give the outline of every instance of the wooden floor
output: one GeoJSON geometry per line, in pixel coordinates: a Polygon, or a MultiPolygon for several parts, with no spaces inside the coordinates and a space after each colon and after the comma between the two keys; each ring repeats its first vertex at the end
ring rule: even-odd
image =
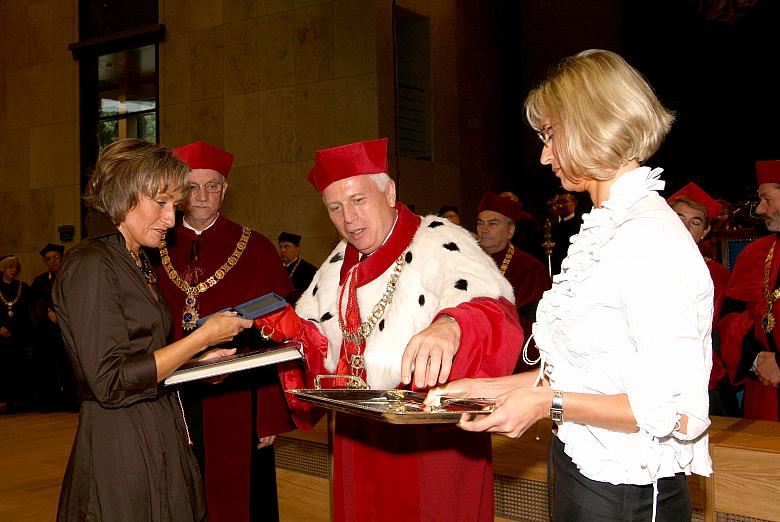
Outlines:
{"type": "MultiPolygon", "coordinates": [[[[77,426],[78,415],[73,413],[25,413],[12,415],[0,415],[0,521],[28,522],[50,522],[55,520],[60,486],[77,426]]],[[[322,508],[329,505],[327,480],[278,469],[279,505],[281,522],[297,522],[304,520],[315,522],[326,522],[330,519],[328,510],[322,508]]],[[[496,522],[506,520],[496,517],[496,522]]]]}
{"type": "Polygon", "coordinates": [[[24,413],[12,415],[0,415],[0,481],[0,521],[52,522],[55,518],[61,482],[76,429],[78,413],[24,413]]]}

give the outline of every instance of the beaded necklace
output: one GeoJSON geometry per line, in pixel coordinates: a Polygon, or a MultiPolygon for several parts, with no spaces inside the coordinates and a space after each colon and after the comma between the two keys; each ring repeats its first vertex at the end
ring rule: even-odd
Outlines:
{"type": "Polygon", "coordinates": [[[773,307],[774,303],[780,296],[780,288],[777,288],[770,292],[770,276],[774,251],[776,243],[775,239],[766,257],[764,270],[763,293],[766,308],[764,316],[761,323],[763,331],[768,334],[772,331],[775,325],[775,318],[773,314],[773,307]]]}

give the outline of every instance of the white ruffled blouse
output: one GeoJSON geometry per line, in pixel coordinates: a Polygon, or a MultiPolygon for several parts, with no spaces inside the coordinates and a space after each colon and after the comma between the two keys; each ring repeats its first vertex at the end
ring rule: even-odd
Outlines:
{"type": "Polygon", "coordinates": [[[555,390],[598,394],[627,394],[640,431],[628,434],[565,421],[558,427],[558,436],[581,473],[591,479],[616,484],[655,484],[656,480],[680,472],[708,475],[712,472],[708,446],[708,383],[711,367],[711,330],[713,307],[713,285],[705,263],[695,243],[675,213],[657,193],[665,184],[659,177],[662,170],[641,167],[625,174],[612,185],[608,202],[584,215],[580,232],[573,237],[562,270],[540,302],[533,331],[542,359],[542,366],[555,390]],[[680,413],[688,414],[687,434],[676,431],[680,413]]]}

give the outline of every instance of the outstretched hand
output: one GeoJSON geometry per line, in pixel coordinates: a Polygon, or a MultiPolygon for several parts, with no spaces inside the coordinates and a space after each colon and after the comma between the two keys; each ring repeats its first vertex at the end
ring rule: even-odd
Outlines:
{"type": "Polygon", "coordinates": [[[247,328],[252,326],[251,320],[238,317],[236,311],[223,311],[210,316],[203,325],[199,328],[206,337],[208,346],[219,344],[232,340],[237,335],[247,328]]]}
{"type": "Polygon", "coordinates": [[[496,398],[494,409],[492,413],[486,416],[479,415],[474,421],[471,416],[464,414],[458,426],[466,431],[498,433],[513,438],[519,437],[538,421],[546,416],[548,407],[552,400],[552,390],[547,387],[538,386],[530,388],[523,387],[515,388],[496,398]]]}
{"type": "Polygon", "coordinates": [[[461,331],[458,323],[454,318],[445,315],[439,317],[427,328],[411,338],[405,350],[402,359],[401,374],[403,385],[411,383],[414,376],[414,387],[423,388],[445,383],[449,377],[452,367],[452,363],[459,348],[461,331]]]}

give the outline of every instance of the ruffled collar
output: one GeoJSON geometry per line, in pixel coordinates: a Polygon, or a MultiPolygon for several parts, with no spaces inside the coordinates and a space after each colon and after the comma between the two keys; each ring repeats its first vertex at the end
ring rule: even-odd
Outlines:
{"type": "Polygon", "coordinates": [[[601,208],[595,208],[582,216],[583,222],[579,233],[572,237],[567,256],[563,261],[561,273],[554,276],[552,288],[545,293],[539,305],[533,330],[542,358],[546,359],[546,351],[551,348],[551,337],[557,321],[565,321],[570,315],[570,308],[575,304],[576,286],[592,275],[591,267],[600,261],[602,247],[612,239],[619,227],[632,217],[631,209],[641,200],[664,188],[665,182],[659,178],[663,170],[659,168],[640,167],[622,175],[611,187],[609,199],[603,203],[601,208]]]}

